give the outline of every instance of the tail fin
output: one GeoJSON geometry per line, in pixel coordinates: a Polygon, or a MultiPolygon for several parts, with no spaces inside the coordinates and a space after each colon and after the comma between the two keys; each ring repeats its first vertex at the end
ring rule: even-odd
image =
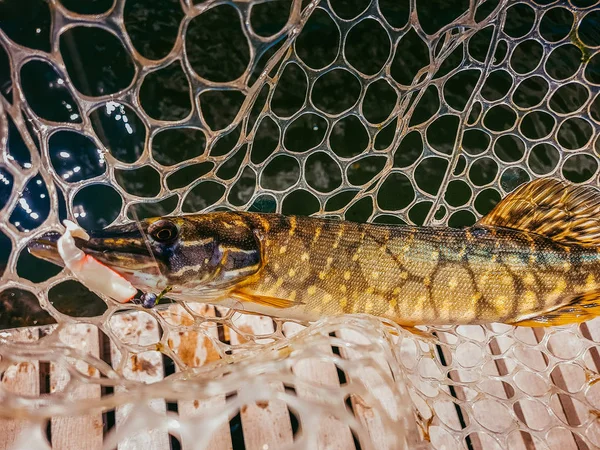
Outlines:
{"type": "MultiPolygon", "coordinates": [[[[582,247],[600,247],[600,192],[592,186],[575,186],[554,178],[543,178],[522,185],[505,198],[487,215],[477,223],[482,226],[511,228],[536,233],[566,245],[576,245],[582,247]]],[[[600,290],[594,286],[590,291],[565,297],[563,302],[536,316],[514,322],[513,325],[538,327],[580,323],[600,315],[600,290]]]]}

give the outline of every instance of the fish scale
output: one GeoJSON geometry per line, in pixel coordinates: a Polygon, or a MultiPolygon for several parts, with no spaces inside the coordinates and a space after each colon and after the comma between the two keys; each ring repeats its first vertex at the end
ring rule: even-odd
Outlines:
{"type": "Polygon", "coordinates": [[[530,290],[538,298],[552,298],[552,293],[563,281],[566,285],[560,294],[569,295],[584,292],[579,287],[588,274],[595,274],[599,269],[597,249],[575,248],[567,252],[564,247],[542,236],[509,229],[485,230],[486,237],[467,238],[474,230],[430,227],[399,227],[326,221],[312,218],[297,218],[300,235],[289,236],[289,217],[260,218],[268,222],[270,244],[266,248],[264,271],[269,274],[243,285],[245,290],[254,294],[288,298],[293,292],[295,300],[304,304],[304,311],[317,314],[372,313],[404,324],[465,322],[465,315],[470,316],[469,324],[498,320],[511,321],[524,314],[530,314],[544,305],[536,303],[531,307],[530,290]],[[332,257],[331,247],[340,228],[344,230],[343,243],[363,241],[351,251],[338,252],[330,265],[326,261],[332,257]],[[310,270],[310,277],[289,276],[290,267],[297,269],[305,251],[311,258],[303,262],[310,270]],[[536,283],[527,290],[523,279],[536,270],[535,264],[541,266],[544,283],[536,283]],[[540,256],[533,265],[528,262],[532,244],[540,256]],[[308,238],[319,233],[319,238],[313,246],[308,238]],[[276,242],[284,243],[286,251],[282,253],[281,248],[276,242]],[[565,274],[565,263],[574,268],[565,274]],[[328,294],[335,301],[323,301],[328,294]],[[325,271],[325,278],[318,277],[325,271]]]}
{"type": "MultiPolygon", "coordinates": [[[[290,319],[314,320],[324,316],[353,313],[373,314],[405,326],[501,322],[520,325],[545,326],[584,321],[600,313],[600,256],[597,238],[600,234],[596,213],[599,209],[600,195],[594,188],[569,185],[548,177],[521,186],[502,201],[473,227],[465,228],[398,226],[357,223],[327,219],[241,212],[224,212],[149,219],[138,224],[112,227],[78,243],[82,250],[108,266],[144,292],[169,292],[169,297],[178,300],[207,302],[290,319]]],[[[33,242],[29,248],[33,254],[57,262],[52,242],[44,239],[33,242]]]]}

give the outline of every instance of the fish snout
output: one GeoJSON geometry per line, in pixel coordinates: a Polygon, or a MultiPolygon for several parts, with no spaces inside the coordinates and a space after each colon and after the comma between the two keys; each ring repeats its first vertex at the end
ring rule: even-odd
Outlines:
{"type": "MultiPolygon", "coordinates": [[[[136,286],[147,289],[155,289],[160,284],[166,283],[161,272],[165,270],[164,265],[150,253],[142,238],[131,236],[106,236],[99,232],[91,232],[89,241],[74,236],[75,245],[87,255],[103,265],[108,267],[136,286]]],[[[57,232],[49,232],[38,238],[32,240],[26,245],[29,253],[39,258],[63,267],[65,265],[58,251],[58,242],[62,235],[57,232]]]]}
{"type": "MultiPolygon", "coordinates": [[[[146,267],[149,263],[156,265],[155,260],[148,250],[142,238],[121,238],[98,236],[98,233],[93,233],[91,238],[87,240],[74,236],[75,245],[86,254],[93,257],[102,263],[113,268],[139,269],[141,267],[146,267]]],[[[30,254],[42,259],[64,267],[64,263],[59,254],[57,244],[62,234],[56,232],[49,232],[38,238],[34,239],[28,243],[27,248],[30,254]]]]}
{"type": "Polygon", "coordinates": [[[53,231],[45,234],[42,237],[31,240],[27,245],[27,249],[29,253],[36,257],[64,267],[64,263],[58,252],[57,243],[62,234],[53,231]]]}

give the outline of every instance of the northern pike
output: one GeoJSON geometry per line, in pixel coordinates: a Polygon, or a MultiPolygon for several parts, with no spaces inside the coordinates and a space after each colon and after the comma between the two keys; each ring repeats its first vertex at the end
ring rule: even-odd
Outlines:
{"type": "MultiPolygon", "coordinates": [[[[394,226],[315,218],[244,212],[219,212],[147,219],[90,233],[90,240],[75,238],[76,246],[113,270],[143,292],[157,292],[170,287],[169,297],[175,300],[205,302],[272,316],[304,320],[348,313],[366,313],[389,319],[406,327],[434,324],[468,324],[498,322],[528,326],[547,326],[581,322],[600,314],[600,192],[589,186],[576,186],[546,177],[520,186],[473,226],[460,229],[438,227],[394,226]]],[[[57,233],[32,241],[28,250],[38,257],[61,264],[56,248],[57,233]]]]}

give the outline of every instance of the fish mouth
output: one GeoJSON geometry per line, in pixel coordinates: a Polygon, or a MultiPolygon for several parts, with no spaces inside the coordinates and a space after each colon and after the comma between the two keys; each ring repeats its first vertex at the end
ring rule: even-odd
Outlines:
{"type": "Polygon", "coordinates": [[[61,236],[61,234],[57,232],[50,232],[43,235],[42,237],[34,239],[27,244],[27,248],[30,254],[44,260],[55,264],[64,267],[64,263],[57,250],[57,244],[58,240],[61,236]]]}
{"type": "MultiPolygon", "coordinates": [[[[146,275],[159,276],[162,270],[161,263],[155,259],[147,245],[145,239],[137,229],[133,230],[127,226],[122,227],[115,227],[100,231],[90,232],[90,239],[86,240],[76,237],[74,239],[76,247],[117,272],[127,278],[134,278],[142,272],[146,275]]],[[[50,232],[29,242],[27,246],[29,253],[39,258],[63,267],[64,263],[58,252],[57,244],[61,234],[57,232],[50,232]]]]}

